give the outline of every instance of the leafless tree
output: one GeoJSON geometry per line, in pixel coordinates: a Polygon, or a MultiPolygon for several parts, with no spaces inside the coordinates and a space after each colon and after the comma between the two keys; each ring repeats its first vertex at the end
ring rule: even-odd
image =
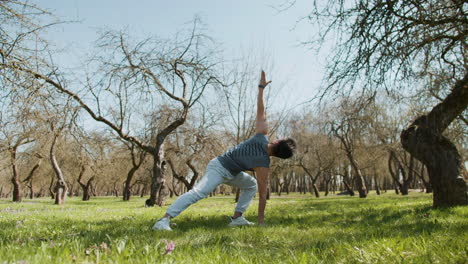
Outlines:
{"type": "Polygon", "coordinates": [[[30,171],[28,175],[22,182],[26,184],[26,185],[29,189],[29,198],[32,199],[34,198],[33,179],[34,176],[40,166],[42,162],[43,157],[39,154],[37,154],[38,162],[33,167],[30,171]]]}
{"type": "MultiPolygon", "coordinates": [[[[0,134],[3,142],[1,151],[7,151],[9,156],[11,171],[12,175],[11,182],[13,185],[13,201],[17,202],[21,202],[22,198],[21,189],[21,183],[18,165],[18,153],[23,146],[33,142],[36,140],[34,136],[34,127],[35,123],[33,120],[29,120],[31,111],[35,102],[28,99],[28,95],[20,92],[0,90],[1,95],[0,100],[1,113],[0,118],[0,134]],[[13,98],[5,94],[4,92],[13,95],[13,98]]],[[[10,82],[6,82],[3,88],[6,89],[14,87],[10,82]]]]}
{"type": "Polygon", "coordinates": [[[414,157],[410,157],[410,165],[407,171],[394,150],[390,150],[388,161],[388,166],[390,174],[394,180],[395,183],[398,187],[402,195],[408,195],[409,187],[410,184],[413,179],[414,171],[414,157]]]}
{"type": "Polygon", "coordinates": [[[125,201],[129,201],[131,196],[131,189],[133,185],[132,181],[134,176],[137,171],[141,166],[143,163],[145,159],[146,153],[145,151],[141,149],[137,149],[135,145],[130,143],[124,142],[124,143],[126,147],[129,151],[130,152],[132,165],[129,171],[128,171],[126,179],[124,184],[123,195],[123,200],[125,201]]]}
{"type": "Polygon", "coordinates": [[[367,116],[362,105],[351,99],[344,99],[340,102],[340,106],[332,119],[334,119],[329,125],[329,130],[334,136],[340,140],[342,149],[346,155],[350,166],[354,174],[354,179],[360,198],[366,198],[368,192],[362,172],[362,168],[357,159],[356,153],[358,148],[358,141],[364,139],[368,124],[367,116]]]}
{"type": "Polygon", "coordinates": [[[77,182],[78,182],[82,189],[83,193],[82,199],[83,201],[87,201],[90,199],[92,192],[92,182],[94,181],[95,177],[94,175],[90,177],[87,181],[83,182],[82,181],[83,175],[85,174],[86,170],[86,166],[82,164],[81,168],[77,182]]]}
{"type": "Polygon", "coordinates": [[[13,141],[8,146],[8,152],[10,153],[10,157],[12,174],[11,182],[13,185],[13,201],[16,202],[21,202],[22,200],[22,196],[20,186],[20,177],[18,169],[17,160],[17,156],[18,148],[26,144],[33,142],[34,140],[28,137],[21,136],[19,137],[14,137],[13,141]]]}
{"type": "Polygon", "coordinates": [[[56,181],[54,189],[55,197],[55,204],[60,205],[64,203],[67,195],[68,189],[63,171],[60,165],[57,160],[56,153],[56,149],[59,139],[66,128],[69,128],[72,123],[70,119],[75,119],[78,112],[77,109],[74,111],[67,106],[63,109],[58,110],[67,114],[64,116],[57,113],[54,113],[47,118],[50,129],[52,136],[52,141],[50,145],[50,149],[49,154],[50,162],[56,176],[56,181]]]}
{"type": "Polygon", "coordinates": [[[8,66],[43,81],[76,101],[93,119],[106,125],[121,138],[136,145],[150,154],[153,158],[154,166],[149,205],[154,206],[164,182],[162,171],[164,160],[164,143],[166,138],[181,125],[185,122],[190,109],[196,104],[203,94],[207,87],[220,84],[214,70],[216,54],[206,45],[209,39],[199,32],[195,21],[193,29],[182,41],[171,42],[166,40],[147,39],[134,45],[128,42],[128,37],[123,32],[105,32],[99,42],[101,49],[110,53],[108,58],[100,57],[94,58],[102,77],[95,84],[90,77],[85,84],[94,99],[94,103],[87,102],[76,92],[72,91],[55,71],[47,73],[40,73],[23,65],[10,65],[8,66]],[[139,137],[130,133],[138,127],[128,127],[136,122],[130,119],[136,107],[140,107],[138,111],[146,110],[146,114],[152,114],[150,109],[166,104],[174,112],[165,122],[157,127],[147,127],[145,131],[150,135],[151,141],[145,142],[139,137]],[[115,105],[109,102],[114,99],[115,105]],[[105,112],[106,108],[111,111],[105,112]]]}

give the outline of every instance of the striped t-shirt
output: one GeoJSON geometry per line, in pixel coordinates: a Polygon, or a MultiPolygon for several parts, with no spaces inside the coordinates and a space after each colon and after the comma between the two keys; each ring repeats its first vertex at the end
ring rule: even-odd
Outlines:
{"type": "Polygon", "coordinates": [[[232,148],[225,153],[219,156],[218,159],[222,165],[234,175],[246,170],[250,170],[256,167],[264,167],[269,168],[270,160],[268,155],[267,150],[268,141],[266,135],[260,133],[232,148]]]}

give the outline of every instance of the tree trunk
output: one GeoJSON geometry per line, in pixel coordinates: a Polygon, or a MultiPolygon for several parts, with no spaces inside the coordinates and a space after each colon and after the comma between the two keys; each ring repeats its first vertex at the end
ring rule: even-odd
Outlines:
{"type": "Polygon", "coordinates": [[[349,139],[347,135],[343,136],[338,133],[338,130],[334,130],[334,132],[335,136],[339,138],[341,142],[347,157],[353,170],[355,174],[354,180],[355,180],[356,187],[359,193],[359,197],[362,198],[366,198],[367,196],[367,190],[363,176],[356,160],[353,153],[353,145],[352,140],[349,139]]]}
{"type": "Polygon", "coordinates": [[[357,164],[352,155],[353,154],[348,153],[348,157],[350,161],[352,167],[355,173],[355,177],[354,177],[356,185],[359,195],[360,198],[366,198],[367,196],[367,190],[363,176],[357,164]]]}
{"type": "Polygon", "coordinates": [[[418,118],[405,130],[401,134],[401,141],[403,148],[419,160],[426,166],[433,189],[433,206],[438,207],[464,205],[468,205],[468,185],[466,181],[468,175],[461,156],[456,147],[449,139],[442,135],[444,131],[457,116],[461,115],[468,105],[468,73],[466,73],[463,79],[456,82],[450,94],[440,103],[433,108],[431,112],[418,118]]]}
{"type": "Polygon", "coordinates": [[[147,186],[145,183],[141,189],[140,196],[141,198],[145,196],[146,196],[147,190],[147,186]]]}
{"type": "Polygon", "coordinates": [[[153,166],[151,187],[150,194],[150,198],[146,202],[146,206],[154,207],[157,204],[163,204],[166,197],[163,197],[160,195],[165,193],[161,192],[165,183],[164,176],[164,172],[166,163],[164,160],[164,147],[162,143],[153,154],[152,154],[154,163],[153,166]]]}
{"type": "Polygon", "coordinates": [[[17,162],[16,155],[17,149],[18,148],[14,147],[10,150],[11,157],[12,175],[11,181],[13,185],[13,202],[21,202],[22,200],[22,196],[20,188],[20,183],[18,170],[16,160],[17,162]]]}
{"type": "Polygon", "coordinates": [[[77,181],[81,187],[83,192],[82,201],[89,201],[92,193],[92,183],[95,177],[96,176],[92,176],[86,183],[82,183],[81,180],[86,170],[86,168],[83,164],[77,181]]]}
{"type": "Polygon", "coordinates": [[[329,193],[330,183],[332,178],[330,176],[330,178],[325,180],[325,191],[324,196],[327,197],[329,193]]]}
{"type": "Polygon", "coordinates": [[[300,166],[302,167],[304,171],[309,177],[310,178],[313,190],[316,197],[317,198],[321,197],[320,196],[319,191],[316,185],[316,182],[319,178],[322,173],[321,169],[320,171],[319,169],[315,175],[316,176],[313,176],[309,169],[302,163],[302,161],[301,160],[300,166]]]}
{"type": "Polygon", "coordinates": [[[92,187],[91,185],[93,180],[94,180],[94,176],[90,178],[87,183],[82,185],[83,192],[82,201],[86,201],[90,200],[92,187]]]}
{"type": "Polygon", "coordinates": [[[129,201],[131,196],[131,188],[132,180],[134,175],[138,169],[138,167],[133,167],[128,171],[126,180],[124,185],[123,192],[123,201],[129,201]]]}
{"type": "Polygon", "coordinates": [[[276,177],[276,181],[275,179],[276,185],[276,191],[278,196],[282,196],[281,195],[283,185],[280,180],[279,177],[276,177]]]}
{"type": "Polygon", "coordinates": [[[32,180],[34,175],[36,171],[39,167],[41,163],[41,158],[38,163],[32,168],[27,178],[23,180],[23,182],[27,182],[29,184],[25,185],[29,188],[29,198],[32,199],[34,198],[34,193],[32,180]]]}
{"type": "MultiPolygon", "coordinates": [[[[409,193],[409,189],[410,185],[414,178],[414,156],[411,155],[410,158],[408,169],[407,168],[406,173],[403,173],[403,177],[402,190],[401,188],[402,195],[408,195],[409,193]]],[[[401,169],[404,171],[405,171],[403,168],[401,169]]]]}
{"type": "Polygon", "coordinates": [[[186,161],[186,165],[189,167],[193,174],[192,178],[191,178],[190,182],[183,176],[176,172],[175,167],[172,161],[173,160],[168,159],[167,162],[169,165],[169,166],[171,169],[173,177],[184,184],[187,189],[187,191],[191,190],[195,184],[195,183],[199,176],[199,172],[197,170],[192,164],[190,159],[186,161]]]}
{"type": "Polygon", "coordinates": [[[355,194],[353,190],[350,186],[346,181],[342,182],[344,183],[345,189],[346,189],[350,196],[354,196],[355,194]]]}
{"type": "Polygon", "coordinates": [[[391,150],[389,152],[388,164],[388,168],[391,176],[394,181],[394,185],[396,189],[396,194],[398,194],[401,192],[402,195],[407,195],[408,193],[408,187],[406,183],[405,185],[406,179],[406,173],[400,162],[397,157],[395,151],[391,150]],[[400,182],[399,177],[401,173],[403,179],[403,183],[400,182]],[[393,165],[395,165],[396,169],[393,168],[393,165]]]}
{"type": "Polygon", "coordinates": [[[400,166],[398,170],[401,174],[403,179],[403,183],[401,184],[400,185],[400,191],[402,195],[408,195],[409,191],[409,181],[405,180],[407,179],[406,173],[407,175],[407,171],[404,168],[400,166]]]}
{"type": "Polygon", "coordinates": [[[378,180],[376,174],[374,177],[374,183],[377,196],[378,195],[379,195],[381,194],[379,185],[378,180]]]}
{"type": "Polygon", "coordinates": [[[343,183],[346,190],[349,194],[350,196],[354,196],[355,194],[355,193],[350,185],[351,179],[348,171],[345,166],[345,173],[343,179],[343,183]]]}
{"type": "Polygon", "coordinates": [[[314,193],[316,197],[316,198],[320,198],[319,190],[318,189],[315,183],[315,181],[312,185],[314,192],[314,193]]]}
{"type": "Polygon", "coordinates": [[[426,181],[424,175],[425,177],[425,167],[423,164],[421,167],[421,171],[420,173],[421,179],[424,185],[426,192],[427,193],[431,193],[433,192],[432,188],[432,184],[431,184],[430,180],[426,181]]]}
{"type": "Polygon", "coordinates": [[[57,136],[55,136],[52,143],[50,150],[50,160],[55,174],[57,178],[57,180],[56,184],[54,188],[55,196],[55,204],[60,205],[64,203],[66,198],[68,189],[62,172],[56,159],[55,154],[55,145],[57,140],[57,136]]]}
{"type": "Polygon", "coordinates": [[[125,201],[129,201],[131,196],[132,180],[136,172],[140,167],[144,161],[146,152],[142,150],[140,150],[139,160],[137,162],[137,158],[135,154],[135,146],[136,145],[132,144],[127,148],[129,148],[132,160],[132,168],[128,171],[126,180],[124,184],[123,191],[123,200],[125,201]]]}
{"type": "Polygon", "coordinates": [[[292,178],[292,174],[289,178],[287,176],[284,183],[286,194],[289,195],[290,191],[290,186],[292,178]]]}
{"type": "Polygon", "coordinates": [[[52,175],[51,180],[49,187],[49,193],[51,197],[51,199],[55,199],[55,194],[53,186],[54,186],[54,181],[55,177],[56,176],[52,175]]]}

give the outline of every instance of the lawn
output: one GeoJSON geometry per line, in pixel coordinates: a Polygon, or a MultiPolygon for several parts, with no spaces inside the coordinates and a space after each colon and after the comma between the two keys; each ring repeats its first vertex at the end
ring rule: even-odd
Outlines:
{"type": "MultiPolygon", "coordinates": [[[[380,196],[372,194],[367,198],[345,197],[314,198],[310,195],[300,196],[296,194],[288,196],[274,197],[268,202],[266,213],[266,226],[228,228],[228,217],[234,207],[233,197],[216,196],[201,201],[173,220],[175,231],[151,231],[151,225],[164,213],[165,208],[143,208],[144,198],[134,198],[128,203],[114,197],[98,198],[85,202],[70,197],[63,206],[56,206],[51,199],[26,200],[20,204],[0,199],[0,263],[271,263],[468,263],[468,206],[445,209],[431,209],[432,196],[421,193],[413,193],[405,197],[387,193],[380,196]],[[166,245],[172,241],[175,245],[174,251],[166,253],[166,245]]],[[[256,222],[256,199],[246,214],[247,219],[256,222]]]]}

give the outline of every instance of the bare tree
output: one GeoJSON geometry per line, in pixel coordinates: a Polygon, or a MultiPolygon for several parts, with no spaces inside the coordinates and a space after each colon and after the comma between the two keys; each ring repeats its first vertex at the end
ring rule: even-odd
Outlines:
{"type": "Polygon", "coordinates": [[[129,201],[131,196],[131,189],[133,185],[132,182],[134,176],[137,171],[143,163],[145,159],[146,153],[146,152],[141,149],[137,149],[135,145],[130,143],[125,143],[124,141],[125,146],[126,146],[130,153],[131,157],[132,166],[128,172],[127,175],[124,185],[123,194],[123,200],[125,201],[129,201]]]}
{"type": "Polygon", "coordinates": [[[90,199],[92,192],[92,182],[94,181],[95,177],[95,176],[90,177],[87,181],[83,182],[82,181],[83,175],[85,174],[86,170],[86,166],[82,164],[81,168],[77,182],[78,182],[82,189],[83,193],[82,199],[83,201],[87,201],[90,199]]]}
{"type": "MultiPolygon", "coordinates": [[[[318,179],[322,176],[328,172],[336,165],[334,157],[327,156],[324,151],[319,151],[320,145],[319,147],[320,142],[313,142],[306,150],[301,158],[299,158],[299,165],[310,178],[312,187],[315,195],[318,199],[320,197],[319,190],[316,184],[318,179]],[[310,158],[314,158],[314,163],[308,162],[310,165],[314,164],[314,169],[309,168],[305,162],[304,163],[304,158],[308,156],[309,152],[309,148],[313,148],[312,149],[310,154],[312,154],[310,158]]],[[[323,147],[322,150],[326,150],[323,147]]],[[[330,145],[327,144],[329,148],[330,145]]]]}
{"type": "Polygon", "coordinates": [[[414,159],[412,156],[410,159],[410,165],[407,171],[406,167],[405,169],[403,162],[402,163],[394,150],[390,150],[388,161],[388,165],[389,171],[395,183],[399,189],[402,195],[408,195],[409,185],[413,179],[414,171],[414,159]]]}
{"type": "Polygon", "coordinates": [[[56,150],[57,144],[62,132],[68,124],[66,122],[67,120],[60,125],[56,126],[54,121],[51,120],[49,124],[52,134],[52,141],[50,147],[49,156],[52,167],[56,176],[56,180],[54,189],[55,199],[55,204],[60,205],[64,203],[67,195],[68,189],[63,172],[57,160],[56,154],[56,150]]]}
{"type": "MultiPolygon", "coordinates": [[[[18,165],[18,151],[24,146],[35,141],[36,140],[33,135],[33,129],[35,122],[29,120],[31,109],[33,104],[24,93],[9,92],[15,97],[11,98],[4,96],[0,97],[1,108],[0,123],[0,131],[2,138],[3,144],[1,152],[7,151],[9,155],[10,164],[12,176],[11,178],[11,182],[13,186],[13,201],[17,202],[21,202],[22,198],[21,189],[21,184],[18,165]]],[[[9,84],[5,87],[11,87],[9,84]]]]}
{"type": "Polygon", "coordinates": [[[42,158],[44,158],[39,154],[37,154],[38,160],[37,164],[31,169],[28,175],[22,182],[26,183],[26,185],[29,189],[29,198],[32,199],[34,198],[33,179],[34,174],[36,173],[42,162],[42,158]]]}
{"type": "Polygon", "coordinates": [[[427,113],[419,117],[406,129],[401,134],[401,143],[406,150],[425,165],[434,188],[433,207],[463,205],[468,204],[466,173],[463,160],[456,147],[443,133],[455,119],[467,120],[464,115],[468,105],[467,26],[466,2],[462,1],[436,0],[410,1],[330,1],[315,1],[314,10],[307,18],[321,28],[321,33],[315,41],[324,43],[332,33],[338,35],[334,58],[329,65],[327,79],[329,84],[322,92],[322,96],[344,91],[350,93],[361,87],[364,94],[374,94],[378,91],[385,91],[395,95],[401,90],[403,94],[418,95],[438,88],[441,94],[445,94],[444,99],[427,113]]]}
{"type": "MultiPolygon", "coordinates": [[[[121,138],[138,146],[150,154],[153,158],[153,173],[150,198],[148,205],[153,206],[156,202],[164,181],[163,169],[164,159],[164,143],[166,138],[181,125],[185,122],[190,109],[196,104],[203,94],[207,87],[219,84],[214,68],[216,64],[214,51],[204,46],[209,39],[205,36],[197,32],[197,21],[188,36],[184,41],[172,43],[166,40],[155,42],[151,39],[147,39],[133,46],[127,42],[127,36],[121,32],[105,32],[99,43],[101,48],[110,52],[109,58],[96,58],[100,71],[104,71],[104,77],[95,84],[89,78],[86,85],[95,100],[95,106],[88,103],[77,93],[68,88],[56,71],[44,74],[29,68],[25,65],[10,64],[8,67],[33,76],[38,79],[43,81],[76,101],[93,119],[106,125],[121,138]],[[133,124],[130,119],[132,112],[130,106],[151,109],[158,105],[158,101],[163,104],[169,105],[173,112],[169,119],[158,127],[146,128],[146,132],[151,135],[151,142],[144,142],[141,137],[130,135],[134,128],[128,127],[133,124]],[[111,110],[105,114],[102,105],[115,98],[115,105],[107,105],[111,110]]],[[[146,114],[152,113],[146,109],[146,114]]]]}
{"type": "Polygon", "coordinates": [[[362,113],[362,106],[358,104],[355,106],[353,101],[343,100],[341,103],[341,112],[335,121],[332,121],[330,129],[334,136],[340,140],[342,149],[345,153],[351,167],[354,173],[354,179],[360,198],[366,198],[368,191],[361,171],[361,167],[357,160],[356,156],[357,140],[362,137],[367,121],[362,113]]]}
{"type": "Polygon", "coordinates": [[[11,167],[12,173],[11,183],[13,184],[13,201],[16,202],[20,202],[22,201],[22,197],[20,185],[20,178],[18,170],[17,161],[17,156],[18,148],[26,144],[33,142],[33,140],[28,137],[18,137],[8,146],[8,150],[10,154],[11,167]]]}

